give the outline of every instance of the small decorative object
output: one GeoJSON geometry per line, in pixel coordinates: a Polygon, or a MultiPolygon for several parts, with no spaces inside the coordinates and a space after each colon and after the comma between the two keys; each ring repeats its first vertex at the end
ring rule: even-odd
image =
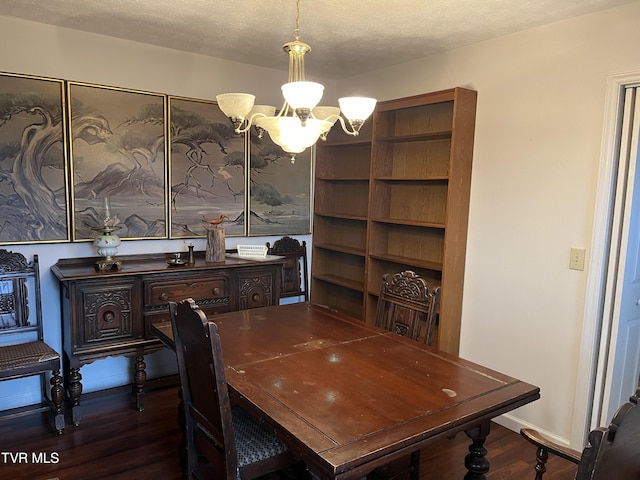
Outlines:
{"type": "Polygon", "coordinates": [[[183,266],[187,264],[181,257],[181,253],[175,253],[171,259],[167,260],[167,263],[171,266],[183,266]]]}
{"type": "Polygon", "coordinates": [[[238,256],[242,258],[266,258],[266,256],[269,248],[265,245],[237,245],[238,256]]]}
{"type": "Polygon", "coordinates": [[[194,246],[193,244],[189,244],[188,247],[188,252],[189,250],[188,257],[188,264],[190,265],[194,265],[195,263],[194,250],[194,246]]]}
{"type": "Polygon", "coordinates": [[[225,219],[229,219],[228,218],[226,215],[222,214],[220,217],[213,219],[208,219],[210,220],[204,219],[203,218],[203,222],[207,223],[214,226],[219,225],[223,223],[225,219]]]}
{"type": "Polygon", "coordinates": [[[109,198],[103,198],[102,226],[92,228],[100,232],[96,237],[94,241],[98,253],[102,258],[95,263],[95,267],[97,271],[120,270],[122,267],[121,261],[114,259],[122,240],[113,232],[119,229],[117,216],[112,216],[110,206],[109,198]]]}
{"type": "Polygon", "coordinates": [[[209,220],[203,219],[203,221],[206,225],[207,231],[206,262],[211,263],[220,263],[225,261],[226,248],[225,243],[225,234],[222,225],[225,219],[229,218],[225,215],[220,215],[219,218],[209,220]]]}

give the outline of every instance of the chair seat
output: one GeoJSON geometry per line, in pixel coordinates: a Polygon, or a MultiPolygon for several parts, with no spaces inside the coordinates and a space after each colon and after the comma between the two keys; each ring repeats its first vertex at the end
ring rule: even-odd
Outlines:
{"type": "Polygon", "coordinates": [[[253,417],[241,408],[235,407],[232,410],[232,418],[235,435],[238,460],[238,466],[241,467],[262,461],[286,452],[288,448],[271,432],[270,432],[253,417]]]}
{"type": "Polygon", "coordinates": [[[15,370],[41,366],[44,368],[52,361],[59,360],[60,356],[57,352],[42,341],[33,341],[31,342],[13,345],[0,346],[0,377],[2,377],[13,374],[15,370]]]}

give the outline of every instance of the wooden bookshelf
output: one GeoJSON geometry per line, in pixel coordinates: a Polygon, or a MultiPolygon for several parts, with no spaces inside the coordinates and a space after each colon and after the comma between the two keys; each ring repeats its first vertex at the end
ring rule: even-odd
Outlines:
{"type": "Polygon", "coordinates": [[[373,323],[382,276],[386,273],[411,269],[425,278],[431,288],[442,287],[437,338],[437,346],[449,352],[458,354],[475,119],[476,92],[468,89],[453,89],[378,103],[368,130],[358,137],[348,137],[340,132],[330,132],[332,138],[317,148],[311,298],[313,302],[329,305],[373,323]]]}
{"type": "Polygon", "coordinates": [[[348,136],[339,128],[332,129],[326,142],[319,142],[317,150],[315,175],[313,243],[311,278],[311,301],[338,309],[360,318],[364,318],[365,270],[371,154],[372,123],[368,122],[358,136],[348,136]]]}

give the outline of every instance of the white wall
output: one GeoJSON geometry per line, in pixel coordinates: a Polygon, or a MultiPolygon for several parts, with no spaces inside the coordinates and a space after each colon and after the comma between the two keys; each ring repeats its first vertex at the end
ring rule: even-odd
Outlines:
{"type": "Polygon", "coordinates": [[[570,246],[590,247],[591,242],[607,80],[608,75],[640,69],[640,1],[625,6],[525,31],[397,66],[369,75],[347,79],[345,83],[359,82],[361,89],[382,100],[460,86],[478,90],[477,116],[460,355],[541,387],[542,399],[515,412],[506,420],[522,425],[532,424],[568,442],[572,434],[571,429],[584,310],[587,273],[567,269],[570,246]]]}
{"type": "MultiPolygon", "coordinates": [[[[281,106],[280,85],[286,81],[287,56],[283,54],[282,70],[255,67],[203,56],[60,28],[0,16],[0,71],[43,76],[201,99],[215,100],[215,94],[230,91],[244,91],[256,94],[258,102],[281,106]]],[[[59,286],[49,267],[60,258],[95,256],[95,251],[91,243],[66,244],[14,245],[1,247],[22,253],[29,259],[38,252],[41,266],[43,304],[45,312],[45,335],[48,342],[61,351],[61,323],[59,307],[59,286]]],[[[81,368],[85,392],[132,382],[132,360],[121,357],[101,360],[81,368]]],[[[36,378],[0,383],[0,408],[7,408],[39,402],[38,384],[36,378]]],[[[147,241],[124,241],[118,253],[170,252],[186,250],[182,240],[151,240],[147,241]]],[[[148,378],[175,371],[175,358],[171,352],[164,351],[150,356],[146,359],[148,378]]],[[[239,237],[227,237],[227,247],[232,248],[239,243],[248,243],[239,237]]],[[[249,239],[251,243],[271,242],[280,237],[262,237],[249,239]]],[[[332,82],[318,79],[324,83],[328,96],[335,96],[332,82]]],[[[206,243],[204,239],[195,239],[196,250],[204,250],[206,243]]],[[[310,243],[310,235],[295,237],[310,243]]]]}

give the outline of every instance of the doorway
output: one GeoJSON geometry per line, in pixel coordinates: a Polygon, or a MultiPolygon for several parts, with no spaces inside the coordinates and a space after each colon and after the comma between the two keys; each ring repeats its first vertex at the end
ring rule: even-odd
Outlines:
{"type": "MultiPolygon", "coordinates": [[[[618,407],[625,402],[634,392],[639,380],[640,328],[640,169],[638,163],[638,139],[640,135],[640,86],[625,86],[623,94],[622,117],[620,121],[619,162],[619,170],[627,180],[620,193],[624,200],[624,210],[620,227],[621,231],[617,258],[617,272],[610,327],[605,330],[609,332],[608,349],[604,352],[600,361],[607,362],[603,367],[604,373],[603,396],[599,414],[599,425],[608,425],[618,407]]],[[[615,249],[611,247],[611,253],[615,255],[615,249]]]]}
{"type": "Polygon", "coordinates": [[[640,172],[640,164],[637,169],[638,155],[638,140],[640,129],[640,72],[609,77],[604,124],[604,132],[589,273],[586,295],[585,315],[572,430],[571,446],[578,449],[583,447],[588,432],[595,427],[608,424],[615,409],[632,394],[638,381],[640,345],[640,172]]]}

